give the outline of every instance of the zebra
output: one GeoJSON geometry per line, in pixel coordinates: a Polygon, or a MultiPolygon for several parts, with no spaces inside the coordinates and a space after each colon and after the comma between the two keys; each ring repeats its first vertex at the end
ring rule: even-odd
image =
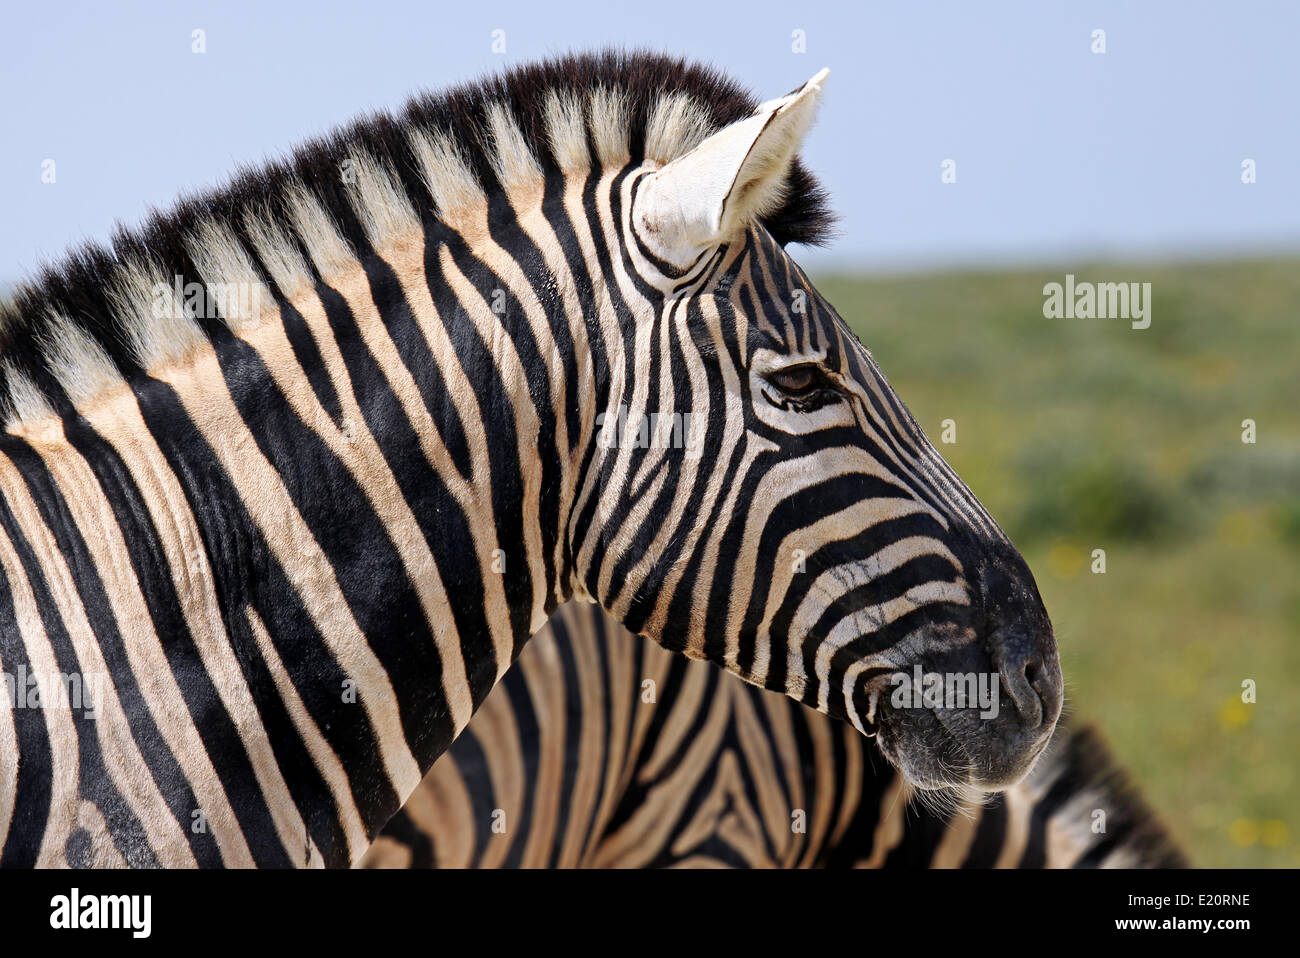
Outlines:
{"type": "Polygon", "coordinates": [[[714,69],[658,54],[605,51],[529,64],[364,118],[111,238],[76,250],[20,286],[0,317],[0,662],[10,696],[0,712],[0,866],[341,866],[355,864],[553,611],[571,598],[598,603],[631,631],[853,724],[918,786],[1003,787],[1022,777],[1045,747],[1060,712],[1063,684],[1051,624],[1028,567],[986,510],[934,449],[863,346],[788,255],[787,244],[825,242],[832,220],[826,195],[796,155],[817,108],[827,72],[764,104],[714,69]],[[886,698],[889,674],[916,667],[928,673],[992,676],[1010,699],[993,718],[959,700],[937,708],[895,708],[886,698]],[[90,691],[90,709],[52,707],[90,691]],[[20,695],[37,675],[53,694],[20,695]]]}
{"type": "Polygon", "coordinates": [[[729,679],[708,665],[673,656],[654,644],[627,632],[596,606],[572,603],[561,607],[399,813],[387,824],[361,863],[363,867],[786,867],[979,868],[1186,867],[1182,853],[1110,758],[1098,731],[1062,720],[1030,776],[1000,793],[935,795],[913,789],[858,731],[790,700],[729,679]]]}

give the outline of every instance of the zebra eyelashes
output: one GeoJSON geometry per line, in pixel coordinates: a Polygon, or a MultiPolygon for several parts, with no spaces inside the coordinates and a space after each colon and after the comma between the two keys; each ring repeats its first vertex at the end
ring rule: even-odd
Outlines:
{"type": "Polygon", "coordinates": [[[838,388],[830,376],[815,363],[805,362],[775,370],[767,374],[764,392],[769,401],[780,408],[800,412],[813,411],[841,398],[838,388]]]}
{"type": "Polygon", "coordinates": [[[817,369],[811,364],[800,364],[774,373],[771,377],[771,382],[791,397],[805,395],[817,386],[817,369]]]}

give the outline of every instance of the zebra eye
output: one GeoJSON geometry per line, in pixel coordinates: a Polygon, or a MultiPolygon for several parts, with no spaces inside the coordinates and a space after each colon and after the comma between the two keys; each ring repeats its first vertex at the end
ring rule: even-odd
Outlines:
{"type": "Polygon", "coordinates": [[[769,378],[772,383],[788,396],[796,398],[806,396],[823,385],[823,380],[818,370],[811,364],[802,364],[783,369],[771,374],[769,378]]]}

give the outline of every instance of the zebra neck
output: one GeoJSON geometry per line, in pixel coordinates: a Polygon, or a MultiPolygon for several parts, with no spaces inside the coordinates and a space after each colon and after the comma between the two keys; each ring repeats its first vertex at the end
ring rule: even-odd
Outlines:
{"type": "Polygon", "coordinates": [[[571,352],[542,337],[552,305],[526,296],[531,281],[502,250],[470,243],[449,226],[425,222],[425,232],[392,242],[279,303],[279,321],[262,321],[253,331],[218,340],[210,373],[176,386],[191,394],[200,432],[226,448],[232,480],[281,573],[274,597],[251,596],[243,616],[259,647],[309,646],[311,658],[337,662],[336,685],[366,709],[362,745],[351,757],[361,766],[383,759],[371,777],[391,784],[362,816],[368,835],[377,830],[464,726],[530,636],[564,597],[562,535],[572,494],[567,434],[564,367],[572,364],[571,352]],[[232,398],[224,412],[201,395],[203,383],[221,380],[232,398]],[[281,594],[296,597],[297,612],[280,611],[281,594]],[[239,456],[257,447],[256,467],[239,456]]]}
{"type": "Polygon", "coordinates": [[[280,847],[295,861],[354,862],[468,720],[522,646],[563,596],[566,528],[577,444],[568,439],[570,408],[572,349],[541,336],[551,304],[528,298],[497,252],[472,247],[449,229],[435,226],[274,300],[254,324],[207,323],[205,342],[185,357],[82,408],[5,439],[0,462],[0,591],[19,598],[0,612],[0,660],[7,667],[107,677],[96,721],[58,724],[46,760],[18,756],[71,791],[51,798],[75,811],[86,781],[119,781],[124,773],[75,745],[109,733],[122,742],[161,734],[160,750],[129,749],[144,789],[133,819],[161,830],[147,842],[163,863],[273,861],[280,847]],[[203,810],[209,832],[188,831],[192,809],[203,810]],[[254,848],[236,835],[266,831],[254,848]]]}

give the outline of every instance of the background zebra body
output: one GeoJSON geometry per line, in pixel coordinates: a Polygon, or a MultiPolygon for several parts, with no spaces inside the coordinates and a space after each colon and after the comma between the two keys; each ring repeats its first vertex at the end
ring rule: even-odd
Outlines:
{"type": "Polygon", "coordinates": [[[534,637],[517,664],[379,837],[362,863],[367,867],[1176,867],[1186,864],[1161,827],[1112,762],[1097,732],[1063,723],[1029,777],[1000,794],[919,796],[867,739],[850,726],[784,698],[731,680],[710,665],[681,659],[628,632],[593,605],[569,603],[534,637]]]}

